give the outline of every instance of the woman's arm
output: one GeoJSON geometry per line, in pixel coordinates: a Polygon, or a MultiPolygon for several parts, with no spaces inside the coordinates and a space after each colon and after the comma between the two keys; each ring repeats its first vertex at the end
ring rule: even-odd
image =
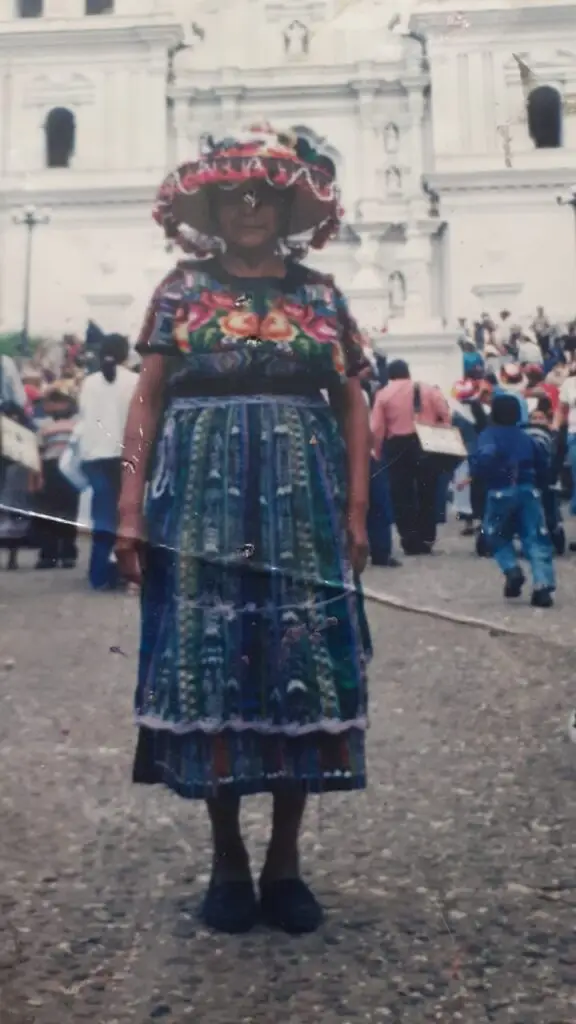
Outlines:
{"type": "Polygon", "coordinates": [[[437,387],[433,387],[431,391],[432,401],[435,413],[437,423],[447,426],[451,424],[452,417],[450,407],[441,390],[437,387]]]}
{"type": "Polygon", "coordinates": [[[558,431],[567,424],[569,413],[569,406],[567,403],[560,401],[557,408],[554,419],[553,428],[554,430],[558,431]]]}
{"type": "Polygon", "coordinates": [[[358,509],[366,513],[368,506],[369,485],[370,433],[368,411],[359,378],[350,378],[344,386],[343,431],[347,451],[348,467],[348,512],[358,509]]]}
{"type": "Polygon", "coordinates": [[[382,453],[382,448],[387,436],[386,397],[386,388],[383,388],[377,393],[370,416],[370,424],[372,451],[373,455],[376,460],[380,460],[382,453]]]}
{"type": "Polygon", "coordinates": [[[365,568],[369,550],[366,521],[368,512],[370,460],[370,432],[368,410],[364,398],[359,378],[355,377],[348,379],[344,385],[342,427],[347,452],[348,476],[347,525],[348,529],[350,562],[355,573],[358,577],[365,568]]]}
{"type": "Polygon", "coordinates": [[[141,515],[149,461],[163,407],[166,366],[166,358],[159,354],[150,354],[144,358],[140,375],[130,403],[124,439],[122,490],[119,505],[120,524],[119,535],[142,539],[141,515]]]}

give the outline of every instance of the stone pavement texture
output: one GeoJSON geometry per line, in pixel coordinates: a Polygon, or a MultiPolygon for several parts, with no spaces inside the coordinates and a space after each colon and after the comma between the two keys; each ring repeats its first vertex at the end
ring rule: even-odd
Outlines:
{"type": "MultiPolygon", "coordinates": [[[[528,578],[522,599],[507,602],[502,597],[503,579],[493,560],[477,558],[473,538],[462,538],[457,522],[439,529],[438,540],[433,557],[404,558],[398,549],[394,552],[402,563],[400,570],[367,569],[364,579],[366,588],[384,592],[410,605],[418,605],[461,616],[476,617],[513,630],[541,636],[549,641],[576,646],[576,554],[568,554],[556,560],[557,580],[556,604],[553,612],[530,608],[531,585],[528,564],[521,563],[528,578]]],[[[576,520],[568,519],[566,526],[569,539],[576,539],[576,520]]]]}
{"type": "MultiPolygon", "coordinates": [[[[196,920],[196,906],[207,881],[208,829],[203,806],[183,802],[164,791],[137,789],[129,784],[133,735],[131,705],[137,645],[137,603],[133,598],[89,594],[81,572],[34,574],[27,556],[21,573],[0,576],[0,1024],[115,1024],[200,1021],[204,1024],[423,1024],[427,1022],[573,1024],[576,1020],[575,747],[567,741],[567,717],[573,704],[576,657],[571,647],[552,644],[529,608],[513,613],[534,626],[534,637],[509,638],[370,604],[377,655],[373,666],[369,788],[365,794],[311,799],[302,844],[306,872],[329,911],[325,927],[313,936],[296,939],[258,929],[242,939],[208,934],[196,920]]],[[[370,572],[371,584],[406,591],[412,600],[442,599],[483,613],[504,614],[493,566],[470,559],[448,538],[449,555],[403,570],[370,572]]],[[[268,798],[245,802],[244,822],[256,869],[263,855],[269,809],[268,798]]],[[[571,625],[569,601],[555,613],[571,625]]]]}

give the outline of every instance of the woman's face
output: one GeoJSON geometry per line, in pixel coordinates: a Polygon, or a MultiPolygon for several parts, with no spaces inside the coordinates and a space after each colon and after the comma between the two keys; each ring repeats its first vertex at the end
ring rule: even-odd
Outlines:
{"type": "Polygon", "coordinates": [[[286,193],[275,189],[263,182],[250,182],[240,187],[229,190],[217,189],[214,194],[214,211],[216,223],[216,234],[223,239],[229,249],[264,253],[273,252],[280,236],[288,209],[289,198],[286,193]]]}

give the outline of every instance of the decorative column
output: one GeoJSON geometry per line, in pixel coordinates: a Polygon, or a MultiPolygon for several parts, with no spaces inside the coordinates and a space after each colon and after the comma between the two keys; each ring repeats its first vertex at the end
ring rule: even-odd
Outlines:
{"type": "Polygon", "coordinates": [[[416,80],[407,85],[407,94],[410,123],[410,137],[409,141],[410,159],[410,167],[408,185],[406,192],[410,213],[410,218],[413,219],[423,214],[427,205],[422,189],[422,181],[424,158],[424,118],[426,104],[422,80],[416,80]]]}
{"type": "Polygon", "coordinates": [[[417,326],[429,325],[431,321],[431,245],[430,238],[432,231],[437,229],[436,223],[428,230],[421,225],[413,224],[407,227],[400,269],[404,276],[406,289],[405,316],[398,324],[399,329],[413,329],[417,326]]]}
{"type": "Polygon", "coordinates": [[[179,165],[191,157],[190,137],[191,117],[191,108],[188,96],[178,96],[174,98],[171,122],[171,129],[173,136],[170,141],[172,167],[179,165]]]}
{"type": "Polygon", "coordinates": [[[381,331],[387,323],[389,312],[388,292],[384,285],[380,257],[380,244],[379,235],[373,227],[364,229],[356,227],[356,231],[360,234],[360,245],[353,255],[357,267],[347,293],[353,313],[362,328],[371,333],[381,331]]]}
{"type": "Polygon", "coordinates": [[[219,84],[216,88],[216,92],[219,99],[221,123],[224,128],[235,126],[237,127],[241,114],[241,99],[244,91],[242,87],[238,82],[238,70],[234,68],[225,68],[221,69],[221,80],[219,84]]]}
{"type": "Polygon", "coordinates": [[[364,199],[376,197],[377,193],[375,171],[378,160],[376,149],[377,140],[375,102],[376,86],[373,80],[366,78],[351,83],[351,86],[357,97],[357,107],[360,139],[359,170],[360,187],[358,191],[358,199],[364,199]]]}

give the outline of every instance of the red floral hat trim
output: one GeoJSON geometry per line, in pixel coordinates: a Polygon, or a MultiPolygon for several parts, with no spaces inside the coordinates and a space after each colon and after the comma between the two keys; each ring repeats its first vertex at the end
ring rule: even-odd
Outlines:
{"type": "Polygon", "coordinates": [[[252,127],[236,138],[228,137],[219,142],[207,141],[199,160],[185,163],[169,175],[160,186],[153,211],[154,220],[163,228],[168,239],[177,243],[188,252],[204,255],[218,247],[218,240],[211,237],[210,214],[206,198],[206,189],[214,185],[234,187],[251,180],[264,181],[272,187],[295,190],[295,198],[288,236],[310,235],[306,243],[316,249],[322,248],[338,231],[343,213],[335,180],[335,169],[331,160],[314,150],[307,141],[289,133],[275,133],[268,125],[252,127]]]}

